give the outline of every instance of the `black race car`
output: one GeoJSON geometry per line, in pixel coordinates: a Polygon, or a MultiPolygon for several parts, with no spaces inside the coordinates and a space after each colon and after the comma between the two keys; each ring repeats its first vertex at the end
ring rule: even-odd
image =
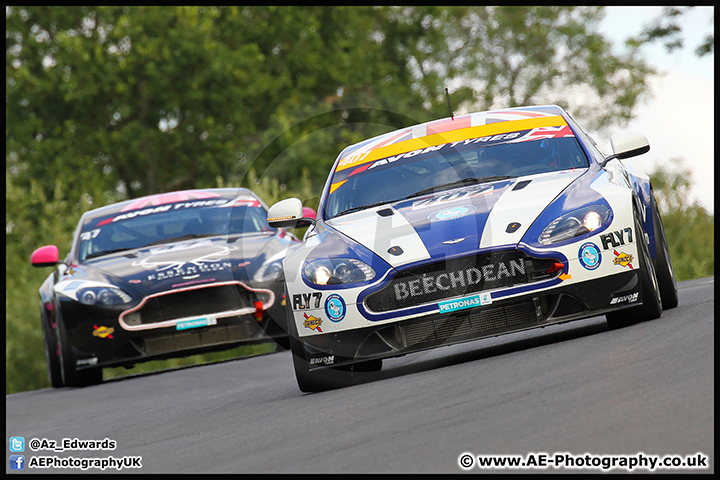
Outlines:
{"type": "Polygon", "coordinates": [[[289,347],[287,332],[278,328],[272,317],[285,315],[281,259],[299,241],[291,233],[268,226],[266,205],[250,190],[229,188],[172,192],[134,199],[86,212],[80,219],[70,251],[64,261],[59,261],[58,248],[53,245],[38,248],[31,256],[35,267],[57,266],[40,288],[41,318],[50,379],[53,387],[90,385],[102,382],[102,367],[128,366],[148,360],[183,356],[274,340],[285,349],[289,347]]]}

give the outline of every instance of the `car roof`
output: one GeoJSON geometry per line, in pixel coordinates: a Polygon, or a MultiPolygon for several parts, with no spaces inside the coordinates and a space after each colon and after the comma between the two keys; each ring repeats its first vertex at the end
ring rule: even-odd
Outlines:
{"type": "Polygon", "coordinates": [[[253,192],[246,188],[210,188],[206,189],[200,189],[186,190],[154,194],[127,200],[97,208],[86,212],[82,215],[87,219],[104,216],[115,213],[131,211],[165,204],[186,201],[193,202],[218,199],[222,198],[229,199],[234,199],[240,197],[251,197],[258,200],[264,206],[262,200],[253,192]]]}
{"type": "Polygon", "coordinates": [[[351,155],[355,152],[368,149],[372,149],[415,138],[419,138],[429,135],[448,132],[468,127],[487,124],[513,121],[546,116],[567,116],[566,112],[560,107],[556,105],[541,105],[537,106],[524,106],[470,113],[458,116],[444,118],[406,127],[383,134],[346,147],[337,158],[338,161],[351,155]]]}

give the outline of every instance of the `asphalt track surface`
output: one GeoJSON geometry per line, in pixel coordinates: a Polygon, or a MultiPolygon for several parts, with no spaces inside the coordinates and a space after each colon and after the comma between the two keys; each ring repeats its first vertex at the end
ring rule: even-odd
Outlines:
{"type": "MultiPolygon", "coordinates": [[[[603,473],[602,468],[512,468],[482,471],[475,462],[468,471],[459,466],[461,456],[517,455],[530,462],[565,454],[577,457],[630,456],[707,455],[708,468],[687,470],[657,469],[655,473],[714,473],[714,281],[714,277],[680,283],[680,305],[657,320],[609,331],[603,317],[432,350],[386,361],[383,371],[353,387],[306,395],[297,388],[289,352],[111,380],[95,387],[35,390],[6,396],[6,440],[17,435],[26,438],[25,460],[43,456],[74,458],[140,457],[141,468],[121,470],[125,473],[567,473],[603,473]],[[29,444],[32,439],[115,440],[116,448],[110,451],[30,451],[29,444]]],[[[7,463],[6,473],[17,474],[33,472],[83,473],[78,469],[57,468],[10,470],[7,463]]],[[[632,473],[649,473],[648,469],[636,468],[632,473]]],[[[627,473],[628,469],[614,469],[609,473],[627,473]]],[[[98,468],[90,468],[85,473],[100,473],[98,468]]]]}

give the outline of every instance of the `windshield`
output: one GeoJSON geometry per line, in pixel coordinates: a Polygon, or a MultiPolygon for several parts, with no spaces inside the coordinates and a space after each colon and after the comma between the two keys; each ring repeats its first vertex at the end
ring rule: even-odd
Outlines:
{"type": "Polygon", "coordinates": [[[240,206],[236,200],[221,198],[214,200],[194,203],[186,202],[163,205],[123,212],[116,212],[107,216],[90,218],[83,224],[78,242],[78,257],[80,261],[97,257],[114,252],[139,248],[151,245],[206,236],[248,234],[264,232],[268,234],[276,232],[267,223],[266,211],[255,199],[250,199],[240,206]]]}
{"type": "Polygon", "coordinates": [[[447,189],[526,175],[588,167],[589,163],[581,147],[566,125],[540,135],[539,129],[475,138],[432,146],[366,162],[353,162],[349,167],[340,162],[331,180],[330,193],[325,203],[325,219],[370,207],[447,189]]]}

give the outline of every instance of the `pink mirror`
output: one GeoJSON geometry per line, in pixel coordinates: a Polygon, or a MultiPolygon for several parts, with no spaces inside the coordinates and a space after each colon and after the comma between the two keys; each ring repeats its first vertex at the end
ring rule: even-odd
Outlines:
{"type": "Polygon", "coordinates": [[[48,245],[39,248],[34,251],[31,256],[31,260],[32,266],[36,267],[40,267],[55,266],[58,262],[59,258],[59,254],[58,249],[55,245],[48,245]]]}
{"type": "Polygon", "coordinates": [[[303,217],[306,218],[312,218],[314,221],[316,218],[316,211],[313,209],[309,207],[303,207],[303,217]]]}

